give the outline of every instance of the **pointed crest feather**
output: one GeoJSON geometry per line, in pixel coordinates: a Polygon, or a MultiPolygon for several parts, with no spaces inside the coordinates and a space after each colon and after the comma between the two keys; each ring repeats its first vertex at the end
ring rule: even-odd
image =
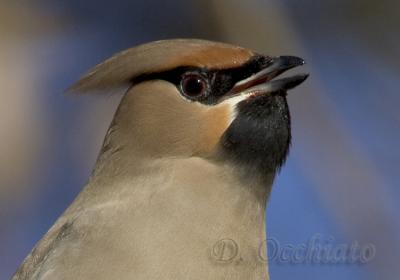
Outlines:
{"type": "Polygon", "coordinates": [[[169,70],[181,66],[188,66],[203,67],[213,69],[220,69],[236,67],[246,62],[254,53],[250,50],[226,44],[203,40],[193,39],[174,39],[157,41],[137,46],[126,50],[116,54],[102,63],[96,66],[67,90],[70,92],[84,92],[99,91],[121,87],[128,86],[132,79],[141,75],[169,70]]]}

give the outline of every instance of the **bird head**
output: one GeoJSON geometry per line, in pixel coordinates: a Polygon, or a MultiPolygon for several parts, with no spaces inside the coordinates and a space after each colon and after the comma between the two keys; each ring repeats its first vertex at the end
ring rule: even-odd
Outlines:
{"type": "Polygon", "coordinates": [[[108,150],[121,151],[128,157],[203,157],[223,159],[236,164],[255,167],[264,172],[273,172],[280,168],[287,155],[291,138],[290,131],[290,117],[285,93],[304,81],[308,75],[298,75],[277,79],[278,75],[289,69],[304,64],[303,59],[291,56],[270,57],[240,47],[203,40],[183,39],[151,42],[119,53],[97,66],[70,88],[75,92],[88,92],[101,91],[123,86],[128,88],[119,106],[104,143],[103,154],[108,150]]]}

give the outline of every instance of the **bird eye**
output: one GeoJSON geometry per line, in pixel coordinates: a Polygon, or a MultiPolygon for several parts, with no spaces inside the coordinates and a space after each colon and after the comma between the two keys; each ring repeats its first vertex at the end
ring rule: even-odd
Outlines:
{"type": "Polygon", "coordinates": [[[208,90],[208,85],[207,81],[202,75],[195,73],[191,73],[189,74],[185,74],[182,78],[180,86],[183,93],[189,97],[197,97],[205,94],[208,90]]]}

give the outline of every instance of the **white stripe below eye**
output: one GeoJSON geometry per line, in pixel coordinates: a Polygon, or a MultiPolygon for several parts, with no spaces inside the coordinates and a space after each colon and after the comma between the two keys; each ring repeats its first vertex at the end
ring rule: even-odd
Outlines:
{"type": "Polygon", "coordinates": [[[227,99],[220,103],[222,104],[220,105],[227,104],[231,107],[231,115],[230,124],[237,116],[237,111],[236,107],[238,103],[239,103],[247,98],[247,95],[243,94],[241,94],[227,99]]]}

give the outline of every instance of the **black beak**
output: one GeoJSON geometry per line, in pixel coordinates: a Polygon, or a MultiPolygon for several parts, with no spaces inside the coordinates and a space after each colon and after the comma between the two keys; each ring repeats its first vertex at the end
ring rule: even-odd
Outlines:
{"type": "Polygon", "coordinates": [[[307,74],[301,74],[274,80],[273,79],[282,73],[297,66],[301,66],[305,64],[304,60],[298,57],[292,56],[279,56],[271,59],[269,63],[263,69],[249,77],[236,83],[229,93],[227,95],[230,97],[245,94],[265,94],[277,92],[285,92],[299,85],[306,80],[309,75],[307,74]]]}

